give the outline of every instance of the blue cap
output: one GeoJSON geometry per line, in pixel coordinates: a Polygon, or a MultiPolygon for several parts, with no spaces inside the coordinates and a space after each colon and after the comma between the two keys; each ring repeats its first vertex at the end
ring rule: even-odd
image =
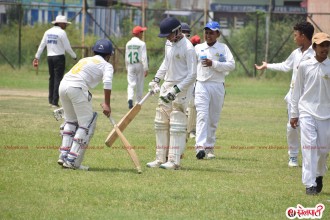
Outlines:
{"type": "Polygon", "coordinates": [[[111,55],[113,51],[113,47],[111,42],[109,40],[105,39],[102,39],[98,40],[95,44],[92,49],[95,53],[96,52],[104,54],[109,54],[111,55]]]}
{"type": "Polygon", "coordinates": [[[207,29],[211,29],[213,31],[220,31],[220,26],[218,22],[212,21],[210,22],[208,22],[204,28],[204,30],[207,29]]]}

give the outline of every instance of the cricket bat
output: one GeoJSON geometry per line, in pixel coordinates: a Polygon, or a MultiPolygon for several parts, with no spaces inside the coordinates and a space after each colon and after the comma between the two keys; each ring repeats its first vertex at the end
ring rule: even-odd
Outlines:
{"type": "MultiPolygon", "coordinates": [[[[146,101],[149,96],[153,94],[153,92],[151,91],[149,91],[142,100],[138,103],[119,121],[117,125],[120,130],[120,131],[124,131],[124,130],[133,119],[134,119],[141,109],[142,104],[146,101]]],[[[114,128],[109,134],[106,140],[105,139],[105,144],[109,147],[111,147],[115,141],[117,139],[118,135],[114,128]]]]}
{"type": "Polygon", "coordinates": [[[118,135],[124,145],[124,146],[132,160],[138,172],[138,173],[142,173],[142,172],[139,160],[135,151],[123,134],[111,116],[110,115],[109,119],[111,123],[114,127],[115,131],[118,135]]]}

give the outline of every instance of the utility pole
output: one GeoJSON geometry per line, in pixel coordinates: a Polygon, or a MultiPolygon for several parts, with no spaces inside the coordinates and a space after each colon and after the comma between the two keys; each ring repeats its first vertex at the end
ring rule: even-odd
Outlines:
{"type": "MultiPolygon", "coordinates": [[[[259,24],[259,13],[258,11],[254,12],[256,13],[256,29],[255,44],[255,63],[257,63],[258,59],[258,40],[259,24]]],[[[254,75],[252,76],[256,77],[256,71],[257,71],[255,67],[254,70],[254,75]]]]}
{"type": "Polygon", "coordinates": [[[82,57],[84,57],[84,49],[85,43],[84,45],[85,40],[84,33],[85,35],[84,31],[85,33],[85,25],[86,9],[86,0],[83,0],[82,11],[82,43],[81,41],[82,45],[82,57]]]}
{"type": "MultiPolygon", "coordinates": [[[[145,0],[141,0],[142,8],[142,27],[146,27],[145,16],[145,11],[146,9],[145,4],[145,0]]],[[[144,42],[145,40],[145,34],[143,34],[142,39],[144,42]]]]}
{"type": "Polygon", "coordinates": [[[209,0],[205,0],[204,11],[204,26],[207,24],[208,20],[208,14],[209,0]]]}
{"type": "Polygon", "coordinates": [[[21,38],[22,34],[21,36],[22,24],[22,4],[19,4],[18,8],[19,10],[18,9],[19,22],[19,26],[18,47],[19,51],[18,56],[18,60],[19,68],[20,70],[21,64],[21,38]]]}
{"type": "Polygon", "coordinates": [[[65,0],[63,0],[62,3],[62,15],[64,15],[65,11],[65,0]]]}
{"type": "Polygon", "coordinates": [[[142,10],[142,27],[145,27],[146,23],[145,25],[145,8],[146,10],[145,5],[145,0],[141,0],[142,10]]]}
{"type": "Polygon", "coordinates": [[[273,0],[269,0],[268,12],[266,16],[266,31],[265,29],[266,34],[266,38],[265,53],[264,61],[267,62],[268,62],[269,45],[269,34],[271,15],[273,8],[273,0]]]}

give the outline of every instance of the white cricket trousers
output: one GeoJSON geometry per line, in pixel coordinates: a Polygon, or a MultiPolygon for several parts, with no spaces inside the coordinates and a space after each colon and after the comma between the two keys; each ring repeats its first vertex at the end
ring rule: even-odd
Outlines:
{"type": "Polygon", "coordinates": [[[127,75],[128,86],[127,89],[127,96],[128,100],[133,100],[134,98],[134,92],[136,88],[136,102],[140,102],[142,100],[144,87],[144,77],[145,79],[143,66],[141,63],[137,63],[135,64],[129,64],[127,67],[128,74],[127,75]]]}
{"type": "Polygon", "coordinates": [[[62,106],[63,107],[65,120],[71,122],[78,122],[79,126],[82,127],[87,128],[91,121],[93,116],[92,102],[88,100],[88,91],[84,91],[82,88],[76,87],[71,87],[68,82],[62,80],[62,81],[59,88],[59,93],[62,106]]]}
{"type": "Polygon", "coordinates": [[[288,121],[287,124],[287,137],[288,149],[288,153],[289,157],[297,157],[299,153],[300,143],[300,127],[295,128],[297,129],[292,128],[290,123],[291,115],[291,102],[290,104],[291,96],[291,90],[290,90],[285,98],[285,99],[287,102],[288,121]]]}
{"type": "Polygon", "coordinates": [[[196,130],[196,147],[210,148],[214,148],[216,140],[215,134],[219,122],[225,95],[224,83],[214,82],[203,82],[197,81],[195,89],[195,104],[197,113],[196,130]]]}
{"type": "Polygon", "coordinates": [[[315,181],[316,177],[325,175],[327,168],[327,159],[330,149],[330,119],[324,120],[318,120],[311,116],[304,115],[299,118],[300,122],[301,132],[302,159],[302,182],[307,188],[313,186],[317,186],[315,181]]]}

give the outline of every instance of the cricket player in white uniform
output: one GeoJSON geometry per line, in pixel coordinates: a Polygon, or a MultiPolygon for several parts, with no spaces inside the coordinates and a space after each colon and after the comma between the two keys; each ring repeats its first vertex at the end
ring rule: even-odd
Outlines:
{"type": "Polygon", "coordinates": [[[296,76],[299,65],[302,61],[309,59],[314,56],[314,51],[311,46],[311,42],[314,31],[314,27],[311,23],[303,21],[299,23],[294,26],[294,40],[299,47],[300,48],[295,49],[285,61],[281,63],[268,64],[265,62],[260,66],[255,65],[256,69],[259,70],[267,69],[280,71],[287,72],[292,70],[292,77],[289,90],[284,99],[287,104],[288,119],[287,126],[287,138],[289,159],[288,167],[298,167],[298,157],[300,144],[299,133],[299,128],[293,129],[290,124],[291,98],[291,94],[294,87],[295,81],[296,76]]]}
{"type": "MultiPolygon", "coordinates": [[[[195,138],[196,136],[196,119],[197,115],[195,103],[195,94],[194,96],[195,90],[195,82],[192,87],[191,85],[191,91],[188,91],[188,92],[191,96],[188,100],[187,114],[188,118],[187,129],[187,137],[190,138],[195,138]]],[[[195,46],[198,44],[200,44],[200,37],[197,35],[195,35],[190,38],[190,40],[194,47],[195,46]]]]}
{"type": "Polygon", "coordinates": [[[215,133],[219,122],[225,95],[225,76],[235,69],[235,62],[232,54],[227,45],[217,41],[221,34],[220,31],[220,26],[218,22],[210,21],[204,28],[204,32],[205,42],[201,44],[196,45],[195,48],[198,59],[197,72],[197,80],[195,90],[195,104],[197,112],[196,139],[195,147],[197,159],[202,159],[206,156],[207,159],[211,159],[215,158],[214,150],[216,139],[215,133]]]}
{"type": "Polygon", "coordinates": [[[58,163],[65,168],[78,169],[89,169],[81,165],[85,151],[95,130],[97,116],[97,112],[93,112],[91,98],[92,100],[92,95],[88,90],[95,87],[103,80],[104,96],[104,102],[102,105],[104,115],[109,117],[111,112],[110,103],[110,99],[112,86],[113,72],[113,66],[108,62],[112,53],[112,43],[108,40],[102,39],[97,41],[93,47],[94,56],[81,59],[64,77],[59,88],[61,102],[63,106],[65,123],[62,133],[62,144],[60,148],[60,153],[58,163]]]}
{"type": "Polygon", "coordinates": [[[145,42],[142,41],[144,31],[148,29],[145,27],[135,26],[132,31],[133,37],[128,41],[126,45],[125,56],[125,61],[127,72],[127,77],[128,85],[127,89],[128,99],[128,106],[130,110],[133,107],[134,91],[136,88],[136,103],[140,102],[143,96],[144,83],[144,79],[148,74],[148,68],[147,51],[145,42]]]}
{"type": "Polygon", "coordinates": [[[296,74],[295,85],[293,89],[292,98],[291,118],[290,122],[292,127],[296,129],[298,125],[298,119],[300,124],[301,134],[302,160],[302,183],[306,186],[306,195],[314,195],[322,191],[323,183],[323,177],[327,170],[327,160],[330,149],[330,59],[327,57],[330,49],[330,36],[325,33],[318,33],[313,36],[312,42],[312,46],[315,51],[316,55],[310,59],[301,63],[296,74]]]}
{"type": "MultiPolygon", "coordinates": [[[[186,109],[187,117],[187,138],[195,138],[196,130],[196,110],[194,100],[195,96],[194,98],[195,83],[193,83],[190,87],[187,92],[187,111],[186,109]]],[[[191,30],[190,26],[186,23],[183,23],[182,21],[181,26],[183,35],[190,40],[194,47],[197,44],[194,44],[190,38],[191,34],[191,30]]]]}
{"type": "Polygon", "coordinates": [[[187,90],[196,81],[196,54],[193,46],[189,40],[182,35],[180,22],[174,17],[164,18],[160,24],[160,32],[159,37],[167,39],[165,47],[165,57],[153,80],[149,84],[150,89],[155,92],[159,92],[159,84],[161,80],[165,80],[160,89],[160,97],[156,111],[155,122],[156,144],[156,160],[146,164],[148,168],[158,167],[166,169],[180,169],[180,157],[184,150],[186,145],[186,140],[187,118],[185,113],[187,105],[187,90]]]}
{"type": "Polygon", "coordinates": [[[45,47],[47,47],[47,58],[49,73],[49,91],[48,100],[51,107],[59,107],[59,86],[65,72],[65,52],[68,52],[75,61],[77,58],[76,54],[72,49],[65,30],[66,28],[72,22],[68,22],[66,16],[58,15],[55,21],[53,21],[54,27],[50,28],[45,32],[38,48],[37,52],[33,61],[33,66],[38,68],[40,57],[45,47]]]}

